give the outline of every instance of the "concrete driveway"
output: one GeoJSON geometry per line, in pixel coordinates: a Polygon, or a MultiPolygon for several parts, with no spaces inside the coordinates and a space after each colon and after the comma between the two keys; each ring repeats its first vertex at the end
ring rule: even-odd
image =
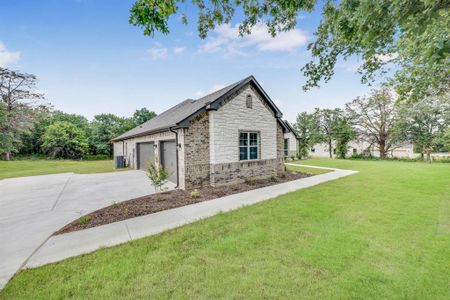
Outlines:
{"type": "MultiPolygon", "coordinates": [[[[123,171],[110,173],[92,174],[76,174],[70,173],[25,177],[0,180],[0,289],[4,286],[13,275],[25,264],[28,259],[54,232],[82,215],[115,203],[150,194],[155,192],[144,172],[140,171],[123,171]]],[[[174,184],[169,184],[168,188],[173,188],[174,184]]]]}

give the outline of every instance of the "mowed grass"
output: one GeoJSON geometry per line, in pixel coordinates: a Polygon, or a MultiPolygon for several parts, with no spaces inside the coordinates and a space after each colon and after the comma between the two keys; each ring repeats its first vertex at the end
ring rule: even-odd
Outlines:
{"type": "Polygon", "coordinates": [[[303,163],[359,170],[357,174],[307,189],[287,194],[268,201],[217,216],[151,237],[35,269],[25,270],[13,279],[0,294],[1,299],[59,299],[66,298],[89,299],[159,299],[176,298],[283,299],[450,299],[450,165],[425,163],[312,160],[303,163]]]}
{"type": "Polygon", "coordinates": [[[64,160],[19,160],[15,161],[0,161],[0,179],[27,176],[40,175],[71,172],[76,173],[98,173],[115,171],[112,160],[86,161],[64,160]]]}
{"type": "Polygon", "coordinates": [[[306,167],[302,166],[293,166],[290,164],[296,164],[294,163],[303,164],[303,161],[299,161],[297,162],[288,162],[290,163],[286,164],[287,170],[296,171],[296,172],[300,172],[312,175],[317,175],[331,172],[331,170],[322,169],[306,167]]]}

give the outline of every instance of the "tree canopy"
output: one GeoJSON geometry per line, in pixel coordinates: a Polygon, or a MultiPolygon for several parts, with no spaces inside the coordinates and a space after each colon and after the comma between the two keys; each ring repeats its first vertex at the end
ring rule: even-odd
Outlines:
{"type": "Polygon", "coordinates": [[[157,115],[154,111],[151,111],[144,107],[145,108],[138,109],[134,112],[133,116],[133,120],[136,125],[137,126],[142,124],[149,120],[157,115]]]}
{"type": "Polygon", "coordinates": [[[83,157],[88,152],[88,143],[87,138],[84,132],[74,124],[64,121],[58,121],[47,128],[42,138],[42,148],[45,153],[54,158],[63,158],[78,159],[83,157]]]}
{"type": "MultiPolygon", "coordinates": [[[[315,33],[315,40],[308,46],[313,59],[301,68],[308,81],[302,87],[307,90],[328,81],[333,77],[338,60],[357,56],[363,60],[359,70],[362,82],[371,82],[377,74],[383,73],[390,64],[397,69],[392,79],[401,98],[416,101],[431,91],[444,92],[449,88],[450,68],[450,44],[449,39],[450,17],[449,0],[359,0],[326,1],[322,4],[316,0],[294,1],[279,0],[267,1],[243,0],[190,0],[198,12],[197,27],[200,38],[204,38],[218,25],[238,19],[240,35],[250,34],[254,26],[260,23],[266,23],[269,33],[273,36],[280,32],[292,30],[297,24],[300,12],[311,12],[317,7],[322,6],[322,19],[315,33]]],[[[132,7],[129,22],[133,25],[143,28],[144,34],[152,36],[157,32],[165,34],[170,33],[168,20],[182,10],[181,16],[184,23],[188,23],[186,0],[137,0],[132,7]]]]}

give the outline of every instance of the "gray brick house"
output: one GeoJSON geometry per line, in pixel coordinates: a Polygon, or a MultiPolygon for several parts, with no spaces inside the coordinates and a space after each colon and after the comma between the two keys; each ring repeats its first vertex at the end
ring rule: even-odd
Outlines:
{"type": "Polygon", "coordinates": [[[289,130],[281,119],[282,114],[252,75],[215,92],[196,100],[187,99],[143,124],[113,139],[114,157],[123,156],[131,168],[146,170],[148,162],[153,161],[163,166],[171,172],[170,180],[176,183],[180,189],[189,189],[206,186],[216,186],[240,182],[249,179],[266,178],[284,171],[284,133],[289,130]]]}

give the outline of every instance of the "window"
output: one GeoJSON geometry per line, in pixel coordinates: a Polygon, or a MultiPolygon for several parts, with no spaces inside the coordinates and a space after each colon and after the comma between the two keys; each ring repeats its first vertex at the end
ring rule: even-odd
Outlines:
{"type": "Polygon", "coordinates": [[[315,152],[315,148],[311,148],[311,152],[314,153],[315,152]]]}
{"type": "Polygon", "coordinates": [[[284,140],[284,155],[286,158],[289,154],[289,139],[287,138],[285,139],[284,140]]]}
{"type": "Polygon", "coordinates": [[[333,149],[333,154],[336,154],[336,148],[333,149]]]}
{"type": "Polygon", "coordinates": [[[242,160],[254,160],[259,159],[259,133],[257,132],[240,132],[239,139],[239,159],[242,160]]]}
{"type": "Polygon", "coordinates": [[[357,149],[355,148],[353,148],[353,154],[357,154],[357,149]]]}
{"type": "Polygon", "coordinates": [[[247,95],[246,98],[246,107],[248,108],[252,108],[252,95],[247,95]]]}

